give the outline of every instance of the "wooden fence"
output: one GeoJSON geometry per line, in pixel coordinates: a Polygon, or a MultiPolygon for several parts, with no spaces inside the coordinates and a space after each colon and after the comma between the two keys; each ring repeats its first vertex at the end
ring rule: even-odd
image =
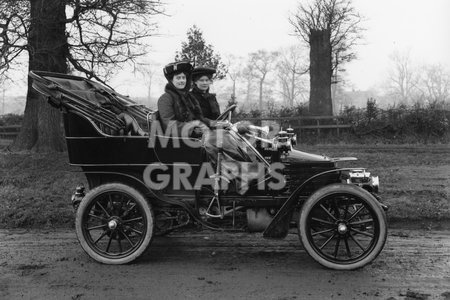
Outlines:
{"type": "Polygon", "coordinates": [[[15,139],[19,132],[21,127],[21,125],[11,125],[7,126],[0,126],[0,138],[3,139],[15,139]]]}
{"type": "Polygon", "coordinates": [[[341,118],[334,116],[300,116],[298,117],[272,117],[250,118],[245,118],[245,120],[257,125],[261,126],[270,125],[270,123],[274,123],[281,127],[285,129],[289,127],[293,128],[297,135],[308,134],[315,133],[318,137],[325,131],[336,133],[338,137],[343,130],[348,130],[353,126],[349,124],[344,124],[341,118]]]}
{"type": "MultiPolygon", "coordinates": [[[[257,125],[263,126],[276,124],[280,127],[273,130],[285,129],[291,126],[298,135],[315,133],[319,137],[325,131],[334,131],[338,137],[343,130],[348,130],[352,126],[349,124],[343,124],[341,119],[339,117],[331,116],[305,116],[301,117],[273,117],[251,118],[245,118],[245,120],[257,125]]],[[[14,139],[19,133],[21,126],[19,125],[12,125],[8,126],[0,126],[0,139],[14,139]]]]}

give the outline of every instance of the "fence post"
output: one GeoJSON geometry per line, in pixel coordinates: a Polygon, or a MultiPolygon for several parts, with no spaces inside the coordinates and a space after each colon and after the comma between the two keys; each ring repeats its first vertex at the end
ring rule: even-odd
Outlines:
{"type": "Polygon", "coordinates": [[[336,124],[337,128],[336,126],[337,132],[337,136],[339,137],[340,136],[339,123],[337,116],[335,119],[336,124]]]}
{"type": "Polygon", "coordinates": [[[320,127],[320,123],[319,119],[316,119],[316,125],[318,126],[317,129],[317,136],[320,137],[320,129],[319,125],[320,127]]]}

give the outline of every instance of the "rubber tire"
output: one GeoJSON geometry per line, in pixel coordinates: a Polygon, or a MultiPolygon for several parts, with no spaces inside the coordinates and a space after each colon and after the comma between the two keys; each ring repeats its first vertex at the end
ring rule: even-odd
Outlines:
{"type": "Polygon", "coordinates": [[[307,253],[320,264],[328,268],[338,270],[352,270],[360,268],[366,265],[375,259],[382,250],[387,238],[387,226],[386,215],[380,204],[375,198],[375,197],[365,190],[357,186],[349,184],[331,184],[320,189],[308,198],[301,210],[299,218],[298,227],[300,239],[307,253]],[[361,260],[351,264],[339,264],[325,259],[316,252],[308,239],[306,221],[311,210],[317,202],[326,197],[336,193],[345,193],[352,194],[366,201],[366,202],[373,210],[378,220],[380,232],[377,243],[369,254],[361,260]]]}
{"type": "Polygon", "coordinates": [[[119,183],[107,183],[99,186],[89,191],[82,200],[77,211],[75,225],[77,237],[84,251],[92,258],[98,262],[105,264],[116,265],[129,263],[133,261],[143,254],[149,247],[153,238],[154,228],[154,217],[152,208],[150,204],[140,192],[130,186],[119,183]],[[138,248],[128,256],[121,258],[113,259],[102,256],[92,249],[87,242],[84,236],[82,228],[82,221],[84,212],[91,202],[95,200],[97,196],[105,192],[109,192],[110,191],[118,191],[126,193],[136,201],[141,207],[145,214],[148,221],[147,222],[146,234],[144,240],[138,248]]]}

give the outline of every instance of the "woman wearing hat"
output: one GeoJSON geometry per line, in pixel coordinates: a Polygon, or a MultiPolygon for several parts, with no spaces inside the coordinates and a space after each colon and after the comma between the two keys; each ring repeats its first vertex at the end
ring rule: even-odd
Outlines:
{"type": "Polygon", "coordinates": [[[212,76],[217,71],[213,68],[205,67],[198,67],[193,70],[192,75],[193,83],[193,87],[189,95],[196,100],[199,104],[201,108],[202,114],[205,119],[204,121],[208,126],[212,127],[215,121],[220,114],[220,108],[216,98],[216,95],[212,93],[209,93],[209,88],[212,81],[212,76]]]}
{"type": "Polygon", "coordinates": [[[190,87],[190,78],[192,71],[192,65],[188,62],[176,62],[166,65],[163,70],[165,76],[168,81],[165,87],[165,93],[159,99],[157,104],[159,115],[163,129],[173,135],[181,136],[198,137],[202,134],[202,127],[206,126],[201,122],[202,116],[201,108],[195,100],[188,96],[188,92],[190,87]]]}

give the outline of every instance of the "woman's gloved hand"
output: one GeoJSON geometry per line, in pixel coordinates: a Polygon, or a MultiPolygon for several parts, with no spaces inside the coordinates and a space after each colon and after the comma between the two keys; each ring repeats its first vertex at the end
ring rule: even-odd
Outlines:
{"type": "Polygon", "coordinates": [[[193,138],[201,138],[203,134],[203,130],[199,127],[195,127],[192,131],[191,136],[193,138]]]}
{"type": "Polygon", "coordinates": [[[242,135],[249,134],[251,134],[251,131],[249,127],[250,123],[246,122],[238,122],[236,125],[238,133],[242,135]]]}
{"type": "Polygon", "coordinates": [[[202,122],[198,120],[195,120],[188,123],[188,128],[191,128],[190,134],[189,136],[193,138],[201,138],[204,132],[208,130],[209,130],[208,126],[202,122]]]}

